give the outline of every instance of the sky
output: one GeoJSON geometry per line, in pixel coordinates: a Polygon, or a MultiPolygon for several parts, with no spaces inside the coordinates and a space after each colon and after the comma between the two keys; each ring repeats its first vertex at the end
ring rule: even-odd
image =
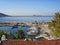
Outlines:
{"type": "Polygon", "coordinates": [[[14,16],[19,16],[24,15],[22,16],[29,15],[52,15],[56,12],[60,12],[60,0],[0,0],[0,13],[2,13],[14,16]]]}

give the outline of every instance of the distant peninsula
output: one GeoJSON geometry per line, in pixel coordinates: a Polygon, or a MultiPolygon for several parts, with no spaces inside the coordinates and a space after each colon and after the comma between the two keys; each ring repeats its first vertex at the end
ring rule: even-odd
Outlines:
{"type": "Polygon", "coordinates": [[[0,17],[10,17],[10,16],[3,13],[0,13],[0,17]]]}
{"type": "Polygon", "coordinates": [[[17,16],[12,16],[2,13],[0,13],[0,17],[53,17],[53,15],[29,15],[21,16],[23,15],[17,16]]]}
{"type": "Polygon", "coordinates": [[[53,15],[34,15],[32,16],[39,17],[53,17],[53,15]]]}

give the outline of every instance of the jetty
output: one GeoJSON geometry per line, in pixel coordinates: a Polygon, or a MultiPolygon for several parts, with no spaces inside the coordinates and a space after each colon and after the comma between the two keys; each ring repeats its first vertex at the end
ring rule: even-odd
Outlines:
{"type": "MultiPolygon", "coordinates": [[[[40,22],[35,23],[37,22],[21,22],[19,23],[18,24],[18,26],[30,26],[38,24],[37,25],[37,26],[40,25],[44,24],[40,22]]],[[[0,26],[13,26],[17,24],[17,23],[18,22],[0,22],[0,26]]],[[[45,25],[49,23],[46,23],[44,22],[45,25]]]]}

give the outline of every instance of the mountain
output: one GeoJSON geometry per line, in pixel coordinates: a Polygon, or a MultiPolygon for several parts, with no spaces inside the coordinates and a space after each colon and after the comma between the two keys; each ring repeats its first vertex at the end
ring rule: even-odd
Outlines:
{"type": "Polygon", "coordinates": [[[34,15],[32,16],[39,17],[53,17],[53,15],[34,15]]]}
{"type": "Polygon", "coordinates": [[[2,13],[1,14],[0,12],[0,17],[8,17],[10,16],[2,13]]]}

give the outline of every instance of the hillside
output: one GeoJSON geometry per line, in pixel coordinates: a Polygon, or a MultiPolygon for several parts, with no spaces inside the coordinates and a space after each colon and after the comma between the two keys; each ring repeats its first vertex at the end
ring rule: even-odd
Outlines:
{"type": "Polygon", "coordinates": [[[0,13],[0,17],[7,17],[10,16],[2,13],[0,13]]]}

